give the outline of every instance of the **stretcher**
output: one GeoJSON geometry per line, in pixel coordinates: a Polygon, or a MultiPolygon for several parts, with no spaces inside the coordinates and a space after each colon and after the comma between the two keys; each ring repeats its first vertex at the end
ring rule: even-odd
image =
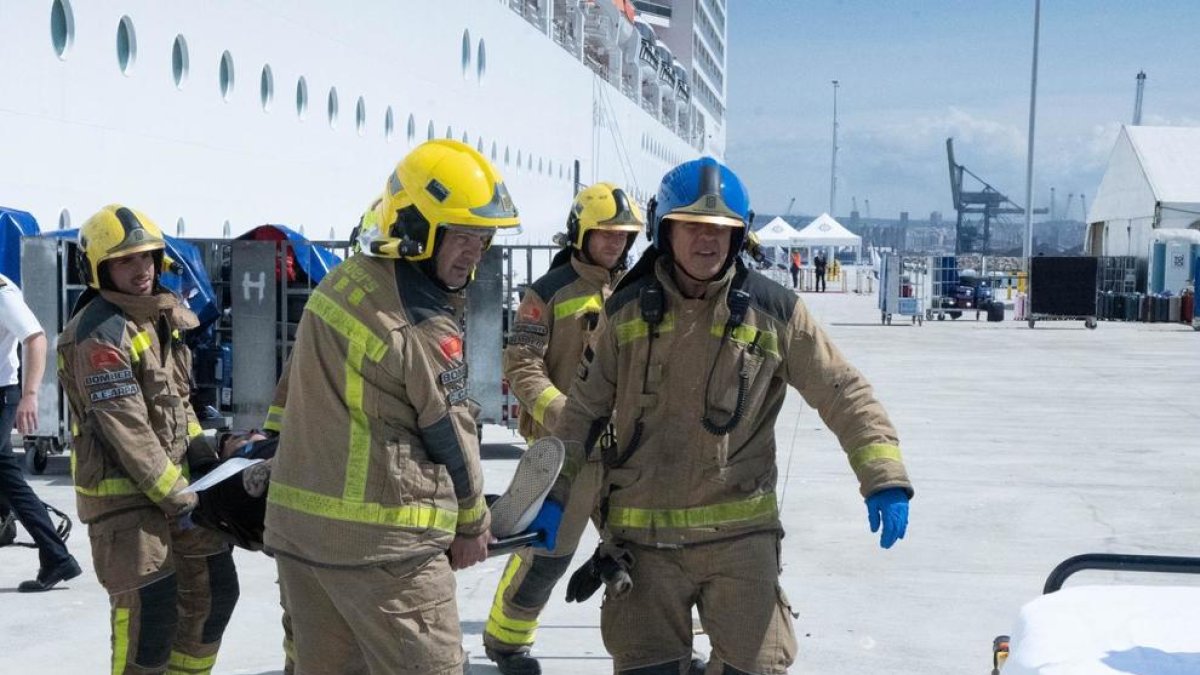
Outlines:
{"type": "Polygon", "coordinates": [[[1079,555],[1063,562],[1048,576],[1043,595],[1022,607],[1011,637],[1002,634],[993,642],[993,675],[1071,675],[1096,674],[1179,675],[1200,673],[1200,585],[1143,585],[1130,583],[1061,587],[1068,577],[1083,570],[1097,570],[1184,575],[1200,575],[1200,558],[1171,556],[1104,554],[1079,555]]]}

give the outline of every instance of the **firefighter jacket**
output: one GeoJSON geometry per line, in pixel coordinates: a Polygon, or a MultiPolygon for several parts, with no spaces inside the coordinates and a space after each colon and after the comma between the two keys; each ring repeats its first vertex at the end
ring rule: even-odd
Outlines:
{"type": "Polygon", "coordinates": [[[267,501],[265,547],[269,551],[320,566],[353,567],[426,556],[447,549],[456,534],[475,536],[488,530],[489,515],[484,502],[476,427],[467,405],[467,376],[461,328],[464,295],[441,290],[412,262],[357,254],[340,264],[317,287],[306,305],[288,367],[279,449],[274,459],[267,501]]]}
{"type": "Polygon", "coordinates": [[[73,440],[71,460],[79,517],[88,524],[106,515],[123,510],[156,505],[168,516],[176,516],[193,509],[196,496],[179,492],[187,485],[185,460],[190,439],[200,439],[201,428],[189,402],[192,358],[182,334],[198,324],[196,317],[170,292],[160,291],[148,296],[136,296],[103,290],[84,305],[67,324],[58,341],[59,376],[69,402],[73,440]]]}
{"type": "Polygon", "coordinates": [[[583,452],[602,452],[606,465],[606,529],[619,540],[648,545],[673,546],[719,540],[757,531],[781,529],[776,491],[777,478],[775,424],[789,385],[794,386],[838,438],[865,496],[884,488],[899,487],[911,492],[894,428],[865,378],[846,361],[795,294],[738,263],[721,279],[710,283],[702,300],[683,297],[671,276],[669,259],[659,258],[647,272],[626,279],[609,299],[554,432],[568,443],[568,463],[554,490],[562,499],[583,452]],[[615,429],[615,444],[595,447],[609,416],[615,429]],[[743,293],[741,322],[730,320],[739,288],[743,293]],[[661,293],[661,321],[653,321],[654,289],[661,293]]]}
{"type": "Polygon", "coordinates": [[[553,427],[566,401],[565,394],[575,376],[581,354],[598,321],[599,314],[619,274],[571,256],[568,264],[555,267],[532,284],[525,292],[504,352],[503,367],[511,389],[521,403],[519,430],[525,438],[534,439],[549,435],[547,428],[553,427]]]}

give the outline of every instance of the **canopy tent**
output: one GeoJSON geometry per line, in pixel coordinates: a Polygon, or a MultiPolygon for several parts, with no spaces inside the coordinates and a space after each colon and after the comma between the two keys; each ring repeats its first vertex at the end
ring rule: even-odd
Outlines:
{"type": "Polygon", "coordinates": [[[1087,215],[1089,225],[1088,252],[1094,255],[1118,255],[1145,256],[1155,237],[1153,231],[1163,229],[1200,229],[1200,127],[1172,127],[1124,126],[1120,131],[1096,196],[1087,215]]]}
{"type": "Polygon", "coordinates": [[[22,284],[21,275],[20,257],[21,247],[21,237],[39,234],[40,229],[35,218],[27,212],[0,206],[0,273],[12,280],[18,287],[22,284]]]}
{"type": "Polygon", "coordinates": [[[795,241],[801,233],[780,217],[776,217],[765,225],[755,231],[761,245],[786,247],[799,246],[795,241]]]}
{"type": "Polygon", "coordinates": [[[861,247],[861,238],[848,230],[827,213],[823,213],[798,232],[793,245],[809,247],[861,247]]]}

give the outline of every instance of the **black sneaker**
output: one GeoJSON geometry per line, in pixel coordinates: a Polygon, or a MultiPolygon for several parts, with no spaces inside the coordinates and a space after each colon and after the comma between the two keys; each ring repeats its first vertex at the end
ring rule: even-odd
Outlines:
{"type": "Polygon", "coordinates": [[[531,656],[527,652],[505,653],[497,652],[489,648],[485,648],[485,652],[488,658],[494,662],[502,675],[541,675],[541,667],[537,659],[531,656]]]}
{"type": "Polygon", "coordinates": [[[40,592],[49,590],[54,587],[57,583],[77,577],[81,574],[82,570],[73,556],[69,556],[66,560],[51,568],[40,569],[36,579],[22,582],[18,587],[18,592],[40,592]]]}

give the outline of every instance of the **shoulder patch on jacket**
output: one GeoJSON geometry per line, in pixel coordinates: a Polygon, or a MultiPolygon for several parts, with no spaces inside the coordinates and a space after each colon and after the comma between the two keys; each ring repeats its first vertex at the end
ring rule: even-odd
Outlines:
{"type": "Polygon", "coordinates": [[[552,269],[534,282],[530,286],[544,302],[548,304],[556,293],[579,278],[579,273],[569,264],[552,269]]]}
{"type": "Polygon", "coordinates": [[[785,324],[790,322],[795,310],[797,302],[797,297],[794,292],[773,281],[756,271],[750,270],[742,287],[751,295],[753,306],[758,310],[763,312],[785,324]]]}
{"type": "Polygon", "coordinates": [[[77,343],[92,338],[120,347],[125,334],[126,319],[122,310],[117,306],[101,297],[96,297],[80,312],[76,326],[75,338],[77,343]]]}

